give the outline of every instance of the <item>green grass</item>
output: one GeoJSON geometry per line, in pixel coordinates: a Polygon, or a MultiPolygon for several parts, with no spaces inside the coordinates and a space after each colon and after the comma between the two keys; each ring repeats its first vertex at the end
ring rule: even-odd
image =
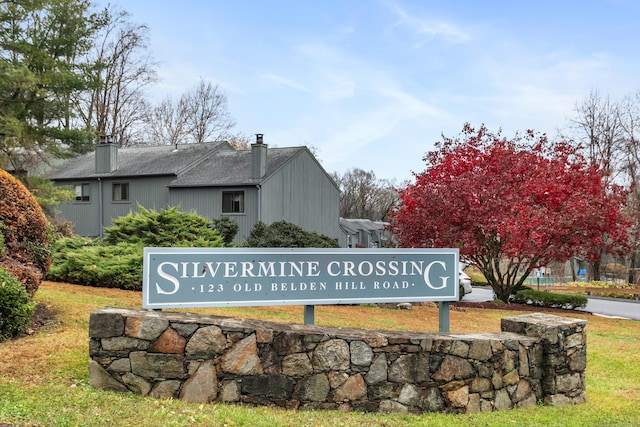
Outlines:
{"type": "MultiPolygon", "coordinates": [[[[197,404],[174,400],[152,399],[133,394],[121,394],[97,390],[88,385],[88,316],[91,311],[106,306],[139,307],[140,293],[47,283],[37,292],[36,299],[58,311],[59,323],[41,330],[38,334],[0,344],[0,425],[27,426],[293,426],[378,426],[382,427],[401,426],[601,426],[608,425],[629,426],[640,425],[640,322],[594,317],[581,313],[567,313],[571,317],[587,318],[588,323],[587,404],[558,407],[538,406],[526,409],[467,415],[433,414],[411,415],[392,415],[329,411],[304,412],[261,407],[215,404],[197,404]]],[[[389,310],[366,306],[316,307],[316,324],[353,326],[359,322],[373,328],[413,330],[437,330],[437,308],[417,307],[412,310],[389,310]]],[[[512,311],[468,309],[450,313],[453,333],[498,332],[500,318],[519,313],[512,311]]],[[[273,307],[260,309],[254,307],[243,312],[242,308],[221,310],[211,309],[212,314],[232,315],[301,323],[302,308],[273,307]]]]}

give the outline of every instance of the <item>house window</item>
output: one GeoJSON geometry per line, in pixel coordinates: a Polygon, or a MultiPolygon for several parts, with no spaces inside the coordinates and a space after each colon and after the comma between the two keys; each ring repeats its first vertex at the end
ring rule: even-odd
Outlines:
{"type": "Polygon", "coordinates": [[[129,183],[112,183],[112,202],[129,202],[129,183]]]}
{"type": "Polygon", "coordinates": [[[90,184],[88,183],[83,183],[79,184],[75,184],[75,201],[78,202],[90,202],[90,184]]]}
{"type": "Polygon", "coordinates": [[[222,192],[222,213],[244,213],[244,192],[240,191],[234,192],[222,192]]]}

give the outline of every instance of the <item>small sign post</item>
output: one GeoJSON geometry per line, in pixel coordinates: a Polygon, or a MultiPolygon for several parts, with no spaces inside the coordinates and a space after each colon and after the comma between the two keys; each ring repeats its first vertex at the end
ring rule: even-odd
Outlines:
{"type": "Polygon", "coordinates": [[[174,308],[274,305],[304,305],[304,324],[314,324],[314,306],[322,304],[343,304],[436,301],[440,303],[440,332],[449,333],[449,301],[458,301],[458,261],[459,253],[457,249],[327,249],[277,248],[268,249],[230,248],[144,248],[143,308],[151,309],[174,308]]]}
{"type": "Polygon", "coordinates": [[[542,271],[540,269],[536,268],[535,270],[534,268],[534,274],[536,278],[537,282],[537,289],[539,292],[540,288],[540,279],[542,275],[542,271]]]}

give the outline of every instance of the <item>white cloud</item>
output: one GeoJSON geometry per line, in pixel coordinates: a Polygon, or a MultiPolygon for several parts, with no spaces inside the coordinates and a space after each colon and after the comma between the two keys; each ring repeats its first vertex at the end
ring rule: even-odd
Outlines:
{"type": "Polygon", "coordinates": [[[260,74],[259,77],[263,79],[271,81],[279,85],[281,85],[300,91],[307,92],[306,87],[302,84],[297,82],[297,81],[273,74],[260,74]]]}
{"type": "Polygon", "coordinates": [[[397,3],[391,1],[386,3],[388,8],[397,16],[398,21],[395,25],[408,28],[417,35],[427,37],[421,44],[431,39],[436,38],[442,39],[448,43],[454,44],[465,43],[471,39],[470,35],[452,23],[441,20],[429,19],[416,16],[414,12],[408,12],[397,3]]]}

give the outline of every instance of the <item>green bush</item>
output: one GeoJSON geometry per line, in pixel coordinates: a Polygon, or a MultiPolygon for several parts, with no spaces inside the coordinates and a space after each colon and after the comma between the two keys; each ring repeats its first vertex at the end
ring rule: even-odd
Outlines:
{"type": "Polygon", "coordinates": [[[224,247],[223,240],[219,233],[211,228],[211,224],[208,220],[193,213],[185,213],[172,208],[156,212],[142,208],[138,214],[131,214],[114,221],[114,226],[105,230],[106,238],[94,240],[78,237],[60,239],[54,243],[52,264],[47,277],[51,280],[90,286],[116,288],[131,290],[141,290],[143,269],[143,250],[144,246],[163,247],[224,247]]]}
{"type": "Polygon", "coordinates": [[[48,276],[50,280],[65,282],[89,286],[116,288],[131,290],[141,290],[143,258],[143,248],[142,244],[119,243],[115,245],[105,245],[98,241],[91,241],[87,238],[61,238],[54,246],[54,251],[53,263],[48,276]]]}
{"type": "Polygon", "coordinates": [[[223,246],[223,240],[219,232],[212,228],[212,223],[207,219],[193,212],[189,213],[179,211],[177,207],[168,208],[160,211],[148,210],[138,205],[139,212],[129,214],[113,221],[113,226],[105,230],[104,242],[108,244],[115,244],[123,242],[151,247],[219,247],[223,246]]]}
{"type": "Polygon", "coordinates": [[[582,308],[586,307],[588,301],[586,296],[580,295],[568,295],[530,289],[525,289],[517,292],[513,297],[513,302],[517,303],[534,305],[541,307],[559,308],[570,309],[582,308]]]}
{"type": "Polygon", "coordinates": [[[26,331],[30,319],[35,309],[35,304],[30,299],[26,289],[19,280],[7,272],[4,268],[0,267],[0,341],[14,337],[26,331]]]}
{"type": "Polygon", "coordinates": [[[225,216],[219,218],[212,221],[212,226],[222,237],[224,241],[225,245],[229,246],[233,241],[238,231],[239,227],[237,221],[225,216]]]}
{"type": "Polygon", "coordinates": [[[269,225],[259,222],[253,227],[245,244],[246,247],[260,247],[311,248],[338,248],[339,246],[336,240],[324,235],[313,232],[306,231],[299,226],[283,221],[279,221],[269,225]]]}

